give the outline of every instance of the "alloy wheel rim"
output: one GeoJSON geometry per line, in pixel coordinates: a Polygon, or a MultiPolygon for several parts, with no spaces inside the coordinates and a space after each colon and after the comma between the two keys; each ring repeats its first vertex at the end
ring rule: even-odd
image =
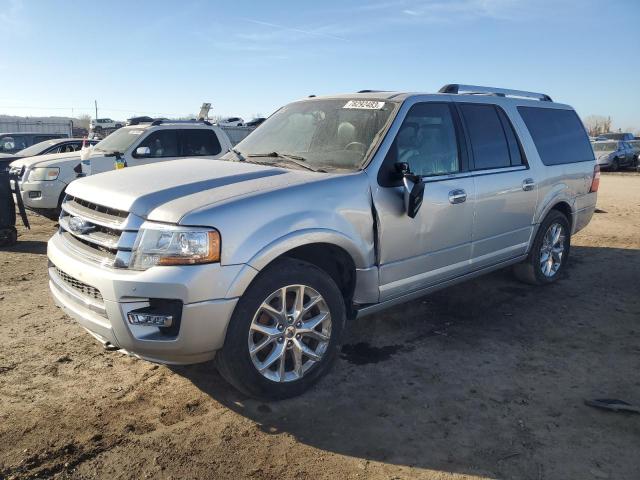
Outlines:
{"type": "Polygon", "coordinates": [[[548,278],[550,278],[557,274],[562,264],[563,256],[565,248],[565,238],[564,229],[562,225],[558,223],[552,223],[545,233],[540,251],[540,267],[543,274],[548,278]]]}
{"type": "Polygon", "coordinates": [[[300,379],[324,357],[329,344],[331,333],[331,315],[325,299],[313,288],[303,285],[289,285],[273,291],[262,303],[254,315],[250,326],[248,338],[249,355],[256,370],[264,377],[275,382],[288,382],[300,379]]]}

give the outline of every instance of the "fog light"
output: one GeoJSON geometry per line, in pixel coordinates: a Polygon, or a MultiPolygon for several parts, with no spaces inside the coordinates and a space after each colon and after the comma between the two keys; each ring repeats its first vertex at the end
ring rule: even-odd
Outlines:
{"type": "Polygon", "coordinates": [[[129,312],[127,316],[129,323],[135,325],[147,326],[166,327],[171,327],[173,324],[173,315],[163,315],[152,313],[143,313],[133,311],[135,312],[129,312]]]}
{"type": "Polygon", "coordinates": [[[33,199],[40,198],[41,198],[41,191],[29,191],[29,198],[33,199]]]}

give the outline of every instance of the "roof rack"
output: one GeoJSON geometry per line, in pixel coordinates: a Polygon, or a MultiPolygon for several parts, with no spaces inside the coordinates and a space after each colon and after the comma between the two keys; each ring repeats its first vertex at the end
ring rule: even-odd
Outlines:
{"type": "Polygon", "coordinates": [[[482,95],[492,95],[502,97],[514,97],[534,99],[541,101],[553,102],[550,96],[546,94],[517,90],[506,89],[471,85],[457,84],[447,84],[440,89],[438,93],[459,94],[482,95]]]}
{"type": "Polygon", "coordinates": [[[152,122],[151,126],[161,125],[166,123],[170,124],[191,123],[201,123],[209,126],[213,125],[209,121],[205,120],[198,120],[194,119],[190,120],[175,120],[163,119],[159,119],[152,122]]]}
{"type": "Polygon", "coordinates": [[[374,93],[387,92],[384,90],[364,89],[363,89],[356,92],[357,93],[374,93]]]}

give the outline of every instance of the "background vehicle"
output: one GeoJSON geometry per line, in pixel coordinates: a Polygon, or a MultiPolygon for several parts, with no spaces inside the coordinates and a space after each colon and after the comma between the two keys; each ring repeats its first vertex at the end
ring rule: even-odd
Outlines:
{"type": "Polygon", "coordinates": [[[99,132],[104,130],[121,128],[123,126],[122,122],[117,121],[107,118],[100,118],[96,119],[92,119],[90,122],[90,130],[98,131],[99,132]]]}
{"type": "Polygon", "coordinates": [[[539,285],[554,283],[562,273],[569,254],[571,235],[588,224],[595,209],[599,172],[584,126],[571,107],[553,102],[547,95],[477,86],[447,85],[437,94],[374,92],[307,99],[284,106],[219,161],[186,160],[109,173],[72,182],[62,206],[59,230],[48,243],[50,285],[55,302],[103,342],[149,360],[171,363],[194,363],[215,357],[221,374],[241,391],[257,397],[281,398],[299,394],[324,375],[335,355],[347,318],[365,315],[511,264],[520,280],[539,285]]]}
{"type": "Polygon", "coordinates": [[[246,123],[245,126],[250,127],[256,127],[263,123],[266,119],[267,118],[261,117],[257,117],[246,123]]]}
{"type": "Polygon", "coordinates": [[[228,117],[226,118],[220,119],[217,123],[218,126],[224,127],[243,126],[244,122],[243,118],[237,117],[228,117]]]}
{"type": "Polygon", "coordinates": [[[622,167],[631,167],[635,166],[636,155],[636,151],[628,142],[611,140],[597,141],[592,144],[597,161],[601,168],[615,171],[622,167]]]}
{"type": "Polygon", "coordinates": [[[626,141],[633,140],[635,136],[631,133],[627,132],[625,133],[606,133],[598,135],[597,140],[611,140],[626,141]]]}
{"type": "Polygon", "coordinates": [[[196,157],[217,158],[229,150],[231,144],[227,136],[220,128],[201,122],[169,122],[157,121],[151,124],[123,127],[95,145],[88,161],[80,163],[80,153],[45,155],[20,159],[11,164],[12,171],[20,177],[19,184],[25,206],[46,216],[55,217],[67,185],[81,174],[88,175],[114,170],[117,157],[127,166],[131,167],[188,157],[196,157]]]}
{"type": "Polygon", "coordinates": [[[95,145],[98,141],[79,138],[64,139],[56,139],[48,140],[38,143],[19,151],[12,155],[8,154],[4,154],[0,155],[0,169],[4,168],[8,168],[10,163],[18,159],[28,157],[54,153],[69,153],[77,151],[81,149],[84,141],[86,146],[95,145]]]}
{"type": "Polygon", "coordinates": [[[68,138],[68,134],[58,133],[19,132],[14,133],[4,133],[0,134],[0,155],[12,155],[20,151],[37,143],[52,139],[64,138],[68,138]]]}
{"type": "Polygon", "coordinates": [[[73,119],[66,117],[25,117],[4,115],[0,115],[0,134],[9,133],[27,133],[50,134],[61,134],[67,137],[75,136],[73,132],[74,128],[74,124],[73,119]]]}

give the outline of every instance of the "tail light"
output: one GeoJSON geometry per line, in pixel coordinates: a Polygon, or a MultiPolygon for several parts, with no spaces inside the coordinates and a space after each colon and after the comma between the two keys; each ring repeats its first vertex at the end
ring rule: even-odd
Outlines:
{"type": "Polygon", "coordinates": [[[600,180],[600,169],[599,165],[595,165],[594,169],[593,176],[589,193],[593,193],[598,191],[600,180]]]}

